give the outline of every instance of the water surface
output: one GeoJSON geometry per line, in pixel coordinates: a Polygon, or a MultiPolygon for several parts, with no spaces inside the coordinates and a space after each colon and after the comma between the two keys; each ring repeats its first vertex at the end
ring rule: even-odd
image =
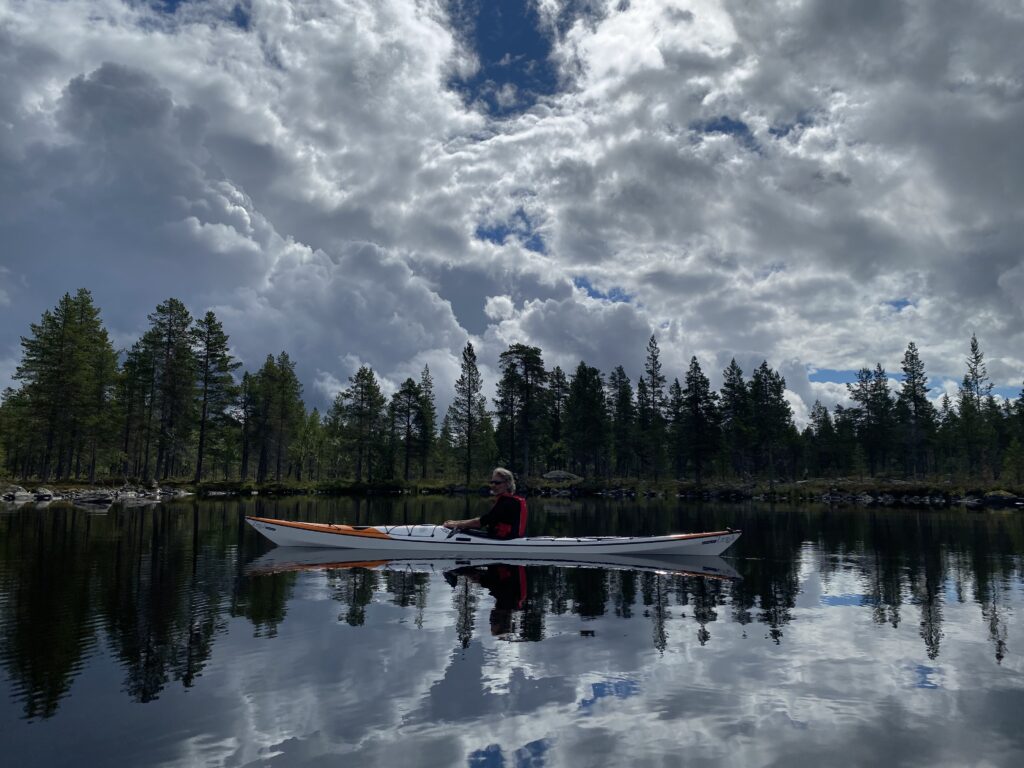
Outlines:
{"type": "Polygon", "coordinates": [[[1022,630],[1024,521],[1012,513],[645,502],[531,501],[531,534],[652,534],[737,527],[745,534],[724,558],[739,579],[664,570],[507,564],[401,562],[276,570],[261,566],[270,547],[242,522],[242,514],[357,523],[420,523],[479,514],[483,499],[186,501],[98,514],[62,506],[6,508],[0,514],[0,747],[6,764],[23,766],[470,765],[1019,765],[1024,757],[1024,634],[1022,630]]]}

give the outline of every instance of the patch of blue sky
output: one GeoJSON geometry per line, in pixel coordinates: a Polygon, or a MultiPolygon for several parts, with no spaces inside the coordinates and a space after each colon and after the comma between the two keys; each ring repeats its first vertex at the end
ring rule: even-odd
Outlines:
{"type": "Polygon", "coordinates": [[[500,245],[504,245],[510,236],[516,237],[524,248],[539,253],[547,253],[546,246],[540,233],[535,230],[533,222],[522,208],[518,208],[508,221],[494,224],[481,224],[476,227],[475,237],[500,245]]]}
{"type": "Polygon", "coordinates": [[[752,151],[759,152],[760,148],[748,125],[741,120],[734,119],[726,115],[722,115],[712,119],[691,124],[690,129],[705,134],[723,134],[731,136],[742,145],[752,151]]]}
{"type": "Polygon", "coordinates": [[[248,31],[250,27],[251,17],[251,4],[249,1],[236,3],[228,17],[228,19],[241,29],[248,31]]]}
{"type": "Polygon", "coordinates": [[[876,600],[866,595],[860,594],[840,594],[838,595],[823,595],[819,601],[821,605],[832,606],[858,606],[871,605],[875,604],[876,600]]]}
{"type": "Polygon", "coordinates": [[[479,69],[467,79],[453,78],[448,85],[461,94],[467,103],[482,105],[489,114],[499,117],[517,114],[531,107],[540,97],[556,93],[560,86],[558,67],[551,59],[552,41],[547,31],[542,29],[536,3],[525,0],[483,0],[476,2],[461,0],[448,0],[449,15],[456,32],[477,53],[479,69]]]}
{"type": "Polygon", "coordinates": [[[640,693],[640,686],[635,680],[627,679],[607,681],[592,684],[592,697],[580,701],[578,709],[587,714],[591,713],[597,701],[604,698],[627,699],[640,693]]]}
{"type": "Polygon", "coordinates": [[[594,287],[586,276],[577,276],[573,278],[574,285],[579,288],[585,291],[589,297],[619,303],[627,303],[631,301],[632,297],[619,287],[612,287],[607,292],[603,292],[594,287]]]}
{"type": "Polygon", "coordinates": [[[1022,386],[999,386],[993,388],[993,394],[1007,400],[1016,400],[1022,396],[1022,386]]]}
{"type": "Polygon", "coordinates": [[[899,298],[894,300],[886,301],[885,304],[893,308],[898,312],[909,306],[916,306],[914,302],[907,298],[899,298]]]}

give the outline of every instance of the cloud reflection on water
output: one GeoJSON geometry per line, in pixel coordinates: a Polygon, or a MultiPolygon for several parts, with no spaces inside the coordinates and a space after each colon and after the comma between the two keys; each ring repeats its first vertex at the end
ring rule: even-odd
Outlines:
{"type": "Polygon", "coordinates": [[[113,753],[134,765],[312,765],[338,759],[366,764],[450,765],[490,759],[509,766],[533,760],[549,765],[660,765],[672,755],[689,764],[865,763],[885,759],[899,764],[1008,764],[1024,744],[1013,714],[1024,710],[1021,608],[1021,522],[1015,518],[896,512],[872,520],[857,510],[825,516],[797,510],[692,510],[693,520],[662,522],[652,507],[645,526],[710,527],[720,513],[741,520],[745,533],[735,564],[742,581],[598,568],[526,567],[526,598],[503,631],[492,635],[497,598],[480,574],[346,569],[244,576],[253,542],[239,537],[234,506],[199,505],[91,518],[56,509],[20,512],[0,518],[8,545],[0,556],[4,684],[2,747],[22,765],[69,765],[68,738],[76,738],[76,764],[112,765],[113,753]],[[27,695],[55,701],[51,714],[24,721],[27,695]],[[91,632],[92,644],[60,643],[91,632]]]}

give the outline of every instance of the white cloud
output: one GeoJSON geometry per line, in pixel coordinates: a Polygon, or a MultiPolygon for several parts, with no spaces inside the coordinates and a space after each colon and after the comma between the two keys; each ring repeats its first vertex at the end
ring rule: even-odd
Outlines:
{"type": "Polygon", "coordinates": [[[488,318],[497,321],[505,320],[511,318],[516,310],[512,299],[508,296],[491,296],[486,299],[484,311],[488,318]]]}
{"type": "MultiPolygon", "coordinates": [[[[804,405],[842,396],[806,381],[806,367],[841,369],[882,366],[895,373],[908,340],[915,340],[931,377],[959,379],[971,332],[979,333],[997,383],[1020,382],[1024,320],[1020,251],[1024,150],[1016,139],[1024,116],[1020,14],[1008,3],[907,4],[663,2],[587,4],[594,12],[562,27],[570,5],[550,0],[538,4],[568,87],[520,114],[491,121],[448,88],[449,77],[475,71],[477,54],[451,32],[443,3],[355,0],[254,3],[246,30],[228,21],[234,3],[184,4],[172,16],[144,4],[76,0],[56,5],[32,1],[0,7],[0,223],[5,233],[4,268],[24,281],[17,291],[0,284],[0,348],[15,348],[19,334],[65,291],[91,287],[115,338],[132,339],[155,304],[173,294],[197,310],[216,307],[247,366],[286,348],[298,362],[308,393],[323,397],[346,376],[345,355],[367,362],[390,387],[435,360],[439,396],[454,379],[461,347],[472,337],[489,369],[510,340],[540,345],[548,362],[640,369],[647,337],[657,329],[668,377],[681,376],[695,354],[713,381],[732,356],[749,372],[763,359],[780,368],[804,405]],[[569,286],[579,277],[630,297],[627,302],[603,302],[569,286]],[[479,241],[478,227],[507,229],[505,244],[479,241]]],[[[524,97],[507,84],[505,104],[524,97]]]]}

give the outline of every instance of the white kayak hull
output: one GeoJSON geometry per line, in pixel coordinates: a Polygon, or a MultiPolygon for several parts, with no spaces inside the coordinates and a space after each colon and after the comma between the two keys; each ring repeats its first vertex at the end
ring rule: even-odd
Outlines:
{"type": "Polygon", "coordinates": [[[739,538],[741,532],[732,530],[647,537],[527,537],[509,540],[499,540],[463,532],[452,535],[447,529],[436,525],[356,526],[302,522],[253,517],[246,517],[247,522],[264,536],[279,546],[357,549],[369,552],[444,552],[453,556],[531,558],[559,559],[566,555],[685,555],[716,556],[721,554],[739,538]]]}
{"type": "Polygon", "coordinates": [[[397,572],[432,573],[443,572],[466,566],[483,567],[494,564],[536,566],[549,566],[561,568],[596,568],[607,570],[645,571],[732,580],[741,578],[739,573],[719,556],[599,555],[575,555],[571,553],[562,558],[461,557],[458,553],[438,552],[417,553],[376,551],[369,553],[359,549],[275,547],[246,566],[246,573],[255,574],[359,568],[397,572]]]}

